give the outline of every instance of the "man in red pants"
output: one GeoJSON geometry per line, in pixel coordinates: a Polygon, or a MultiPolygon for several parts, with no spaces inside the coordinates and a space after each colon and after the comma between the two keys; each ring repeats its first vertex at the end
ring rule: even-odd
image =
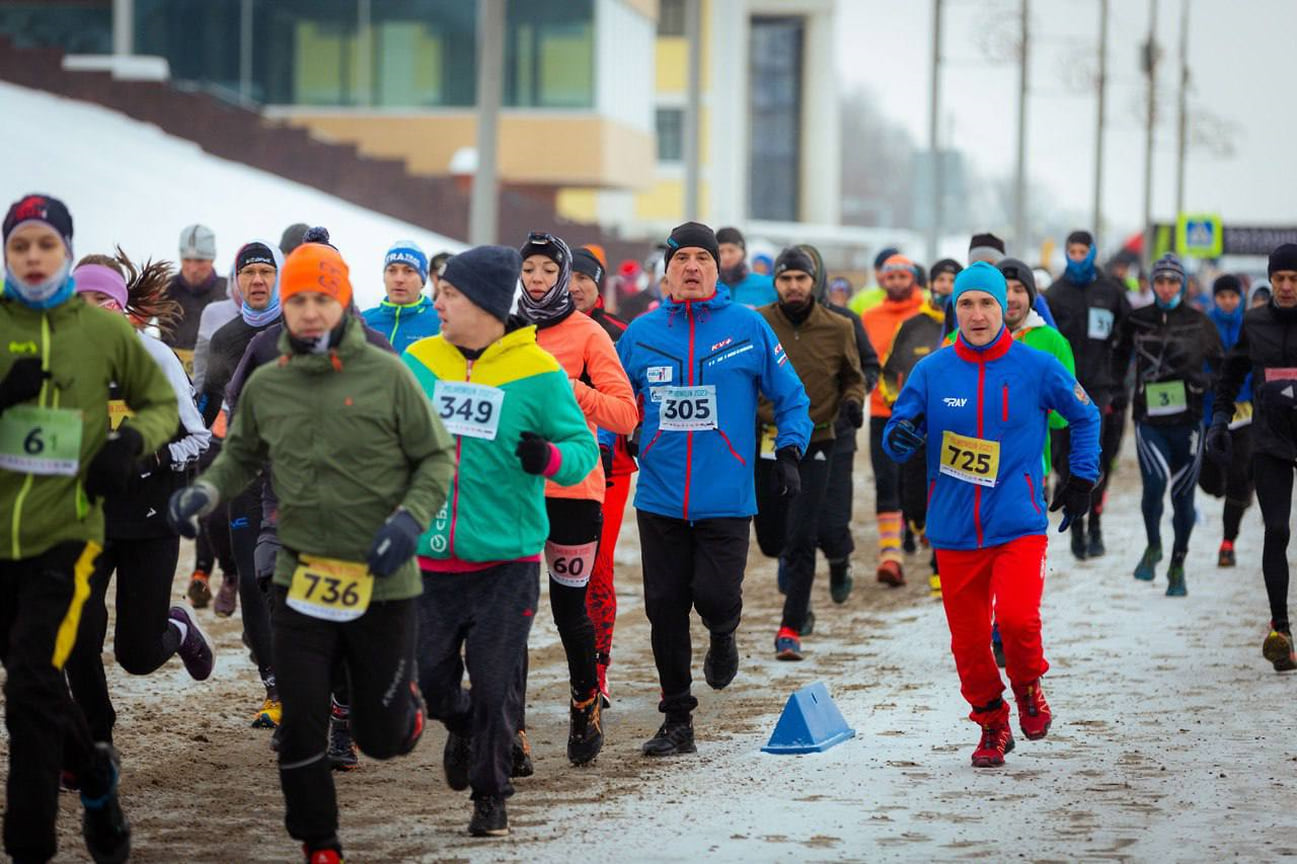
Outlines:
{"type": "MultiPolygon", "coordinates": [[[[598,684],[605,708],[610,705],[607,671],[611,661],[611,651],[617,608],[614,580],[614,554],[630,489],[632,475],[638,470],[634,457],[637,448],[631,438],[600,430],[599,443],[607,486],[604,499],[602,532],[587,592],[587,611],[594,628],[598,684]]],[[[606,310],[603,300],[605,264],[592,248],[584,247],[574,251],[572,265],[573,272],[569,289],[577,309],[599,323],[615,344],[627,327],[626,322],[606,310]]]]}
{"type": "Polygon", "coordinates": [[[1008,294],[1004,276],[990,264],[977,262],[956,276],[952,297],[960,332],[954,345],[921,359],[906,381],[884,432],[884,449],[889,457],[903,463],[925,442],[929,496],[927,534],[937,555],[946,612],[962,694],[972,707],[971,719],[982,727],[982,738],[971,759],[975,767],[999,766],[1014,745],[1002,683],[991,647],[992,608],[998,621],[1022,731],[1029,741],[1045,737],[1053,717],[1039,681],[1049,667],[1042,648],[1040,606],[1044,583],[1047,527],[1041,461],[1050,409],[1059,412],[1071,425],[1070,475],[1049,509],[1065,511],[1061,530],[1086,512],[1099,474],[1099,414],[1084,389],[1055,357],[1014,341],[1003,324],[1008,294]]]}

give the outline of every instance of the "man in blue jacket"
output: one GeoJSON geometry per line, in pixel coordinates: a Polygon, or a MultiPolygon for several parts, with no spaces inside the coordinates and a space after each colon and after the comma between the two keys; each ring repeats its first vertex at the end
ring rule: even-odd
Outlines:
{"type": "Polygon", "coordinates": [[[931,438],[926,450],[926,476],[930,494],[926,533],[938,557],[946,614],[963,695],[972,706],[971,719],[982,727],[982,738],[971,759],[976,767],[999,766],[1013,746],[1008,707],[1001,698],[1004,688],[991,647],[992,606],[1001,631],[1008,674],[1018,706],[1021,729],[1029,740],[1044,738],[1053,719],[1039,682],[1048,668],[1041,642],[1040,603],[1044,584],[1047,519],[1045,512],[1042,458],[1049,410],[1058,411],[1070,424],[1072,436],[1068,479],[1057,493],[1051,510],[1064,509],[1063,527],[1089,510],[1090,495],[1099,477],[1099,414],[1085,390],[1054,356],[1014,341],[1003,324],[1007,291],[1005,277],[987,262],[976,262],[956,276],[952,297],[960,332],[953,347],[930,354],[915,365],[898,398],[884,432],[884,448],[888,456],[903,463],[931,438]]]}
{"type": "Polygon", "coordinates": [[[404,353],[405,349],[418,340],[438,335],[440,331],[440,320],[431,300],[422,293],[429,274],[428,257],[414,241],[403,240],[395,242],[385,255],[383,276],[386,298],[377,306],[361,312],[367,326],[382,333],[398,354],[404,353]]]}
{"type": "Polygon", "coordinates": [[[772,277],[767,274],[752,272],[746,264],[747,251],[745,239],[740,231],[733,227],[723,227],[716,234],[719,252],[718,259],[720,263],[720,281],[729,291],[732,302],[754,308],[772,303],[778,300],[772,277]]]}
{"type": "Polygon", "coordinates": [[[758,394],[766,396],[774,405],[776,468],[769,477],[778,494],[793,498],[800,490],[798,465],[812,432],[807,395],[771,328],[758,313],[731,301],[728,290],[718,286],[719,256],[716,234],[705,225],[691,221],[676,227],[666,243],[666,299],[658,308],[634,320],[617,343],[617,350],[642,409],[640,475],[635,500],[640,537],[646,613],[651,623],[651,644],[661,683],[663,726],[642,748],[647,756],[695,752],[691,714],[698,702],[692,695],[690,609],[695,607],[711,635],[703,671],[709,686],[721,690],[734,679],[739,661],[735,637],[742,610],[741,588],[748,551],[750,519],[756,511],[753,465],[758,394]]]}

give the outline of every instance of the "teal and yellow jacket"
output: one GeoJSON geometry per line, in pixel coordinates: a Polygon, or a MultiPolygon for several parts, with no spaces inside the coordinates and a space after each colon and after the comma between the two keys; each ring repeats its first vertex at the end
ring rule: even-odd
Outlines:
{"type": "Polygon", "coordinates": [[[525,473],[515,451],[523,432],[535,433],[556,446],[559,456],[547,479],[566,487],[582,481],[599,460],[599,451],[575,397],[570,380],[553,356],[538,347],[534,325],[513,329],[471,361],[441,335],[418,341],[402,357],[432,402],[433,407],[455,439],[457,466],[448,499],[420,540],[418,553],[426,570],[474,569],[473,564],[518,560],[539,555],[549,532],[545,503],[545,476],[525,473]]]}

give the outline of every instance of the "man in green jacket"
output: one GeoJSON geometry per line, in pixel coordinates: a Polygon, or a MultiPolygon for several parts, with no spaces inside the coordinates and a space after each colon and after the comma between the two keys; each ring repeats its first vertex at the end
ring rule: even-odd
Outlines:
{"type": "MultiPolygon", "coordinates": [[[[544,493],[546,478],[566,487],[582,481],[599,460],[599,450],[573,393],[573,383],[556,360],[536,343],[536,329],[508,316],[522,266],[520,254],[512,248],[483,245],[455,255],[445,266],[436,303],[442,334],[414,343],[403,356],[454,439],[457,465],[449,498],[418,543],[424,590],[419,606],[419,678],[432,718],[441,720],[449,731],[443,760],[448,785],[457,791],[471,787],[475,809],[468,828],[474,836],[502,836],[509,831],[504,799],[513,792],[510,780],[515,734],[516,688],[539,595],[539,562],[549,531],[544,493]],[[472,690],[464,690],[462,651],[472,683],[472,690]]],[[[566,562],[559,554],[549,565],[559,573],[566,562]]]]}
{"type": "MultiPolygon", "coordinates": [[[[17,861],[47,861],[55,855],[60,770],[66,767],[77,777],[86,814],[82,830],[95,861],[124,860],[129,853],[129,827],[117,801],[117,758],[108,744],[94,744],[82,713],[71,701],[62,669],[74,645],[91,573],[104,539],[103,497],[125,490],[137,460],[167,442],[180,422],[175,392],[126,319],[87,303],[75,293],[72,277],[72,220],[62,201],[43,195],[28,195],[12,205],[4,220],[5,285],[0,313],[0,375],[0,569],[0,654],[6,670],[5,696],[10,762],[4,829],[5,851],[17,861]],[[115,382],[134,416],[110,436],[108,412],[109,388],[115,382]]],[[[181,642],[201,637],[189,630],[181,642]]]]}
{"type": "Polygon", "coordinates": [[[284,708],[278,760],[289,834],[303,843],[310,864],[335,864],[341,860],[336,801],[327,750],[330,693],[335,662],[345,663],[351,687],[350,727],[361,752],[380,760],[410,752],[423,732],[423,706],[415,681],[416,600],[422,588],[413,558],[420,533],[446,498],[454,465],[452,442],[407,369],[392,354],[367,344],[360,322],[347,313],[352,291],[346,264],[330,245],[307,242],[288,256],[280,276],[285,328],[280,338],[281,361],[259,367],[244,386],[223,452],[194,485],[175,494],[168,515],[186,537],[196,535],[199,519],[223,501],[242,492],[269,461],[280,515],[272,608],[274,662],[284,708]]]}

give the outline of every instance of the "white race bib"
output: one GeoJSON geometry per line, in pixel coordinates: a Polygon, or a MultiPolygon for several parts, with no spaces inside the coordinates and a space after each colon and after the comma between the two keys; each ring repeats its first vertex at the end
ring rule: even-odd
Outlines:
{"type": "Polygon", "coordinates": [[[1098,308],[1088,308],[1088,326],[1087,335],[1089,339],[1107,340],[1112,332],[1114,321],[1114,315],[1111,310],[1098,308]]]}
{"type": "Polygon", "coordinates": [[[504,392],[499,388],[463,382],[442,381],[437,382],[434,388],[433,407],[446,428],[453,435],[491,440],[496,438],[499,425],[504,392]]]}
{"type": "Polygon", "coordinates": [[[556,582],[564,586],[578,588],[583,587],[589,582],[597,554],[598,540],[583,544],[567,545],[547,541],[544,548],[546,561],[550,576],[556,582]]]}
{"type": "Polygon", "coordinates": [[[715,385],[701,385],[693,387],[666,387],[658,388],[662,394],[659,412],[659,429],[666,431],[698,431],[718,428],[717,398],[715,385]]]}

